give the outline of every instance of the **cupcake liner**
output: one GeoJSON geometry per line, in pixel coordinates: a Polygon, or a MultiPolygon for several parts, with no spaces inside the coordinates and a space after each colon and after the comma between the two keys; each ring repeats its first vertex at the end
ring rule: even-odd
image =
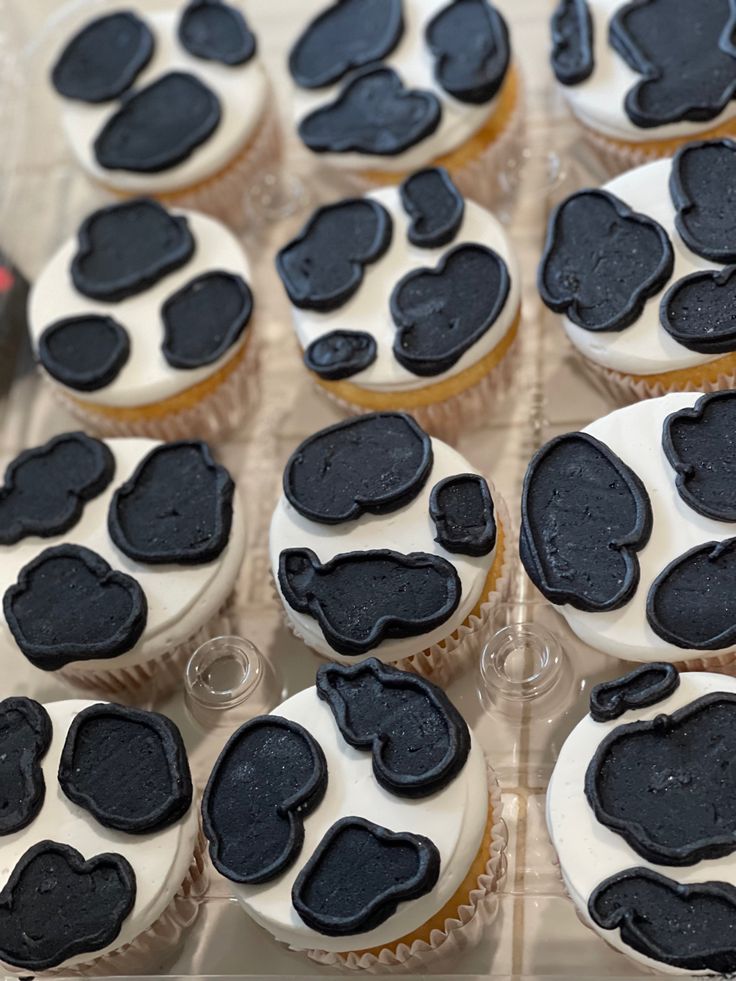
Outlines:
{"type": "Polygon", "coordinates": [[[719,654],[715,654],[685,661],[679,661],[673,662],[676,669],[681,672],[693,672],[702,671],[720,673],[736,677],[736,651],[719,654]]]}
{"type": "Polygon", "coordinates": [[[417,938],[411,945],[400,944],[395,948],[386,947],[377,954],[337,953],[313,949],[304,952],[312,960],[326,966],[365,971],[372,974],[423,972],[425,966],[436,963],[437,957],[457,955],[476,945],[497,914],[499,905],[498,890],[506,871],[505,849],[507,842],[507,830],[502,818],[502,799],[497,777],[491,765],[487,763],[489,800],[493,815],[490,850],[484,873],[478,878],[476,888],[471,891],[466,904],[459,907],[456,917],[446,919],[442,930],[433,930],[428,943],[417,938]]]}

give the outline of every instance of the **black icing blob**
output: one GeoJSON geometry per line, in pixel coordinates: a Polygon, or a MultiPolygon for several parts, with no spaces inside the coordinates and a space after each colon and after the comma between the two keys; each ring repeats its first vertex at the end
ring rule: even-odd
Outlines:
{"type": "Polygon", "coordinates": [[[106,302],[118,302],[150,288],[166,275],[184,265],[193,256],[195,245],[186,216],[174,216],[155,200],[141,198],[102,208],[89,215],[78,230],[78,248],[71,264],[71,276],[75,289],[87,297],[106,302]]]}
{"type": "Polygon", "coordinates": [[[676,484],[679,495],[689,507],[708,518],[732,522],[736,521],[736,485],[733,480],[736,469],[736,392],[726,391],[702,396],[693,407],[668,415],[663,428],[663,448],[668,460],[677,474],[676,484]]]}
{"type": "Polygon", "coordinates": [[[114,456],[105,444],[81,432],[73,432],[54,437],[42,446],[24,451],[9,464],[0,493],[0,545],[11,545],[30,535],[48,537],[64,533],[74,526],[81,516],[85,503],[103,492],[112,480],[115,470],[114,456]]]}
{"type": "Polygon", "coordinates": [[[83,314],[57,321],[45,328],[38,341],[38,360],[45,370],[57,381],[71,389],[88,392],[96,391],[109,385],[115,380],[128,360],[130,352],[130,342],[127,330],[113,318],[98,314],[83,314]]]}
{"type": "Polygon", "coordinates": [[[381,514],[396,510],[411,502],[420,492],[433,468],[432,440],[409,415],[398,413],[374,413],[355,417],[317,432],[299,445],[288,461],[284,472],[283,487],[287,500],[303,516],[320,523],[335,524],[356,519],[365,513],[381,514]]]}
{"type": "Polygon", "coordinates": [[[451,0],[427,25],[425,33],[427,43],[435,60],[434,74],[441,87],[453,97],[465,103],[482,104],[489,102],[498,92],[505,77],[510,59],[510,46],[507,26],[501,14],[486,0],[451,0]]]}
{"type": "Polygon", "coordinates": [[[663,297],[660,307],[660,321],[663,327],[678,343],[691,350],[704,354],[724,354],[736,350],[736,311],[733,304],[736,299],[736,265],[720,270],[710,270],[691,274],[675,282],[663,297]]]}
{"type": "Polygon", "coordinates": [[[86,861],[78,851],[69,845],[46,840],[35,844],[18,861],[0,895],[0,961],[31,972],[53,968],[75,956],[107,947],[117,938],[123,923],[133,908],[136,895],[135,873],[126,859],[118,854],[99,854],[86,861]]]}
{"type": "Polygon", "coordinates": [[[279,558],[278,581],[285,600],[296,611],[313,617],[318,623],[328,644],[345,657],[362,655],[379,646],[384,640],[419,636],[428,633],[448,620],[459,605],[462,587],[457,571],[451,563],[441,557],[421,552],[405,554],[387,549],[359,551],[339,555],[323,565],[311,549],[292,548],[282,551],[279,558]]]}
{"type": "Polygon", "coordinates": [[[191,0],[182,12],[178,28],[178,38],[183,47],[192,55],[201,59],[215,61],[229,66],[242,65],[254,58],[257,46],[256,39],[242,14],[237,8],[219,0],[191,0]]]}
{"type": "Polygon", "coordinates": [[[214,363],[228,351],[242,335],[251,317],[253,306],[252,294],[247,284],[240,276],[225,271],[209,271],[190,281],[166,300],[161,311],[165,334],[162,350],[167,363],[176,369],[190,370],[214,363]]]}
{"type": "Polygon", "coordinates": [[[675,221],[678,232],[689,249],[697,254],[720,264],[736,263],[736,244],[734,240],[734,212],[736,208],[736,142],[725,139],[686,144],[674,155],[670,180],[670,193],[677,212],[675,221]]]}
{"type": "Polygon", "coordinates": [[[398,797],[423,798],[440,790],[452,782],[464,767],[470,748],[470,736],[467,724],[441,689],[421,677],[383,664],[374,657],[355,665],[330,664],[321,666],[317,674],[316,687],[318,696],[328,704],[342,735],[352,747],[372,751],[373,771],[379,784],[398,797]]]}
{"type": "Polygon", "coordinates": [[[736,889],[730,884],[719,882],[684,884],[641,866],[618,873],[598,885],[589,898],[588,907],[591,919],[604,930],[620,930],[621,938],[628,946],[654,960],[690,971],[713,971],[719,975],[731,976],[736,970],[736,889]]]}
{"type": "Polygon", "coordinates": [[[8,588],[3,597],[3,609],[8,626],[20,650],[35,667],[49,672],[75,661],[113,658],[133,648],[143,632],[147,617],[146,597],[136,580],[111,568],[100,555],[84,547],[69,544],[46,549],[20,571],[17,583],[8,588]]]}
{"type": "Polygon", "coordinates": [[[326,791],[328,776],[327,765],[322,749],[308,731],[295,722],[276,716],[260,716],[240,727],[226,744],[214,766],[204,794],[202,808],[204,831],[210,843],[210,855],[217,870],[229,880],[240,883],[260,883],[272,880],[293,864],[302,849],[304,837],[303,819],[320,804],[326,791]]]}
{"type": "Polygon", "coordinates": [[[395,358],[405,368],[417,376],[433,376],[449,370],[494,324],[504,307],[510,290],[510,276],[505,262],[496,252],[482,245],[471,244],[459,246],[445,254],[436,269],[421,269],[410,272],[399,281],[391,295],[390,308],[397,330],[393,348],[395,358]]]}
{"type": "Polygon", "coordinates": [[[594,69],[593,26],[590,10],[587,0],[560,0],[551,18],[551,35],[552,41],[551,62],[554,75],[560,83],[567,86],[577,85],[589,78],[594,69]]]}
{"type": "Polygon", "coordinates": [[[159,173],[182,163],[217,130],[221,117],[221,107],[217,95],[195,76],[185,72],[169,72],[145,87],[130,94],[102,128],[94,142],[94,152],[98,165],[107,170],[123,170],[140,173],[159,173]]]}
{"type": "Polygon", "coordinates": [[[307,368],[314,372],[322,379],[334,381],[351,377],[369,367],[377,358],[377,345],[373,336],[367,332],[336,329],[315,339],[304,351],[304,362],[307,368]]]}
{"type": "Polygon", "coordinates": [[[721,542],[713,541],[697,546],[672,561],[656,578],[650,588],[647,600],[647,620],[655,633],[669,643],[681,648],[699,650],[718,650],[732,647],[736,642],[736,614],[730,599],[736,593],[736,537],[721,542]]]}
{"type": "Polygon", "coordinates": [[[635,0],[615,11],[609,26],[609,42],[632,70],[644,76],[627,92],[624,102],[625,111],[636,127],[651,128],[682,120],[707,121],[719,115],[736,94],[736,49],[732,40],[736,23],[736,6],[732,0],[635,0]]]}
{"type": "Polygon", "coordinates": [[[362,282],[366,265],[374,263],[386,253],[391,242],[393,229],[391,216],[383,206],[367,199],[349,199],[317,209],[300,234],[277,254],[276,267],[292,303],[299,308],[328,312],[341,307],[356,293],[362,282]]]}
{"type": "Polygon", "coordinates": [[[635,322],[643,310],[647,299],[659,292],[673,273],[674,253],[666,231],[651,218],[634,212],[622,201],[606,191],[597,189],[577,192],[561,203],[550,217],[545,247],[538,274],[538,288],[544,303],[553,311],[564,314],[575,324],[589,331],[621,331],[635,322]]]}
{"type": "Polygon", "coordinates": [[[679,686],[680,680],[678,671],[672,664],[661,662],[653,662],[641,666],[621,677],[597,685],[591,690],[590,701],[590,715],[597,722],[612,721],[627,712],[649,707],[670,696],[679,686]]]}
{"type": "Polygon", "coordinates": [[[234,484],[227,470],[215,462],[207,445],[200,441],[181,441],[157,446],[139,464],[130,479],[115,491],[108,514],[108,531],[115,545],[126,555],[135,561],[147,564],[201,565],[216,559],[227,546],[232,525],[234,484]]]}
{"type": "Polygon", "coordinates": [[[137,76],[149,62],[154,52],[154,38],[148,26],[131,11],[119,11],[91,21],[70,40],[52,69],[51,76],[53,87],[63,97],[90,103],[99,103],[118,98],[133,84],[137,76]]]}
{"type": "Polygon", "coordinates": [[[318,88],[335,83],[350,71],[384,59],[397,45],[403,34],[402,0],[337,0],[311,22],[297,40],[289,55],[289,70],[295,82],[303,88],[318,88]]]}
{"type": "Polygon", "coordinates": [[[577,609],[594,612],[618,609],[631,599],[639,583],[640,570],[636,554],[649,540],[653,521],[651,504],[646,490],[638,476],[605,445],[590,435],[579,432],[556,437],[540,449],[529,464],[522,489],[520,552],[527,573],[546,598],[556,604],[569,604],[577,609]]]}
{"type": "Polygon", "coordinates": [[[300,917],[311,929],[328,936],[345,936],[362,933],[374,929],[394,914],[399,903],[419,898],[432,890],[439,876],[440,856],[435,844],[425,837],[407,832],[395,833],[360,817],[345,817],[333,824],[295,880],[292,890],[292,904],[300,917]]]}
{"type": "Polygon", "coordinates": [[[481,475],[469,473],[450,476],[442,480],[433,486],[430,498],[430,514],[437,532],[435,540],[444,548],[453,553],[477,556],[489,554],[496,544],[496,527],[493,502],[487,482],[481,475]]]}
{"type": "Polygon", "coordinates": [[[736,850],[736,694],[714,691],[667,715],[619,726],[601,742],[586,772],[585,794],[598,822],[622,836],[639,855],[653,864],[684,866],[729,855],[736,850]]]}
{"type": "Polygon", "coordinates": [[[439,125],[442,111],[439,101],[432,91],[406,88],[400,77],[392,68],[378,66],[351,75],[334,101],[316,109],[302,119],[298,128],[299,136],[308,148],[316,153],[356,153],[379,156],[395,156],[404,152],[433,133],[439,125]]]}
{"type": "Polygon", "coordinates": [[[400,185],[400,197],[404,209],[411,219],[408,234],[409,241],[419,248],[436,248],[449,244],[455,237],[463,221],[465,204],[463,196],[456,187],[447,171],[441,167],[434,167],[413,173],[400,185]]]}
{"type": "Polygon", "coordinates": [[[50,745],[52,737],[52,724],[44,707],[34,700],[24,697],[9,697],[0,702],[0,835],[12,834],[24,828],[32,822],[41,810],[45,797],[45,783],[41,762],[50,745]]]}
{"type": "Polygon", "coordinates": [[[193,790],[186,751],[179,731],[172,721],[158,713],[111,704],[97,704],[88,707],[76,715],[68,731],[59,764],[58,779],[62,790],[69,799],[87,811],[103,826],[131,834],[145,834],[163,830],[181,818],[191,807],[193,790]]]}

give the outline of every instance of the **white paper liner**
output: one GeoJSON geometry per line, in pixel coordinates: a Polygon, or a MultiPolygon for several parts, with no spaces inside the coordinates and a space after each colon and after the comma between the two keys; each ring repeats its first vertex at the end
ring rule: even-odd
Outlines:
{"type": "Polygon", "coordinates": [[[385,947],[378,954],[336,953],[313,949],[304,952],[311,959],[323,965],[353,970],[363,970],[371,974],[423,972],[425,966],[436,963],[438,956],[453,956],[477,945],[484,932],[496,916],[499,907],[498,890],[506,871],[505,849],[507,842],[507,830],[502,818],[502,798],[497,776],[487,761],[489,805],[493,813],[493,822],[489,854],[484,873],[478,878],[476,888],[470,892],[467,903],[459,907],[456,917],[446,919],[442,930],[433,930],[428,943],[418,939],[410,945],[400,944],[395,948],[385,947]]]}

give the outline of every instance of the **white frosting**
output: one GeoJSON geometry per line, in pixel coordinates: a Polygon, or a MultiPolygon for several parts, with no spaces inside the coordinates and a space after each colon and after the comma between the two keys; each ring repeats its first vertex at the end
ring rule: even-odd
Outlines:
{"type": "Polygon", "coordinates": [[[71,316],[94,313],[110,316],[126,328],[130,342],[130,356],[117,377],[108,385],[95,391],[85,392],[63,386],[72,397],[80,401],[116,408],[140,406],[163,401],[209,378],[228,362],[245,342],[252,327],[252,319],[237,342],[212,364],[185,370],[175,368],[168,364],[161,350],[165,334],[160,310],[165,300],[196,277],[208,271],[225,271],[239,275],[248,283],[250,278],[249,263],[238,240],[223,224],[202,214],[189,211],[171,211],[187,218],[195,246],[193,254],[187,263],[162,278],[150,288],[115,303],[94,300],[77,291],[71,277],[71,264],[78,247],[77,235],[70,238],[46,264],[31,291],[28,313],[29,328],[33,349],[37,353],[40,336],[51,323],[71,316]]]}
{"type": "MultiPolygon", "coordinates": [[[[608,42],[609,23],[616,11],[626,4],[620,0],[587,0],[593,22],[595,66],[589,78],[577,85],[561,87],[573,113],[590,128],[610,137],[635,143],[674,139],[686,139],[719,126],[736,116],[736,103],[730,102],[719,115],[707,121],[697,122],[688,120],[661,125],[653,128],[643,128],[634,124],[625,111],[624,101],[628,91],[644,77],[632,70],[608,42]]],[[[669,26],[663,23],[663,31],[669,26]]]]}
{"type": "Polygon", "coordinates": [[[324,800],[304,821],[304,845],[296,862],[278,878],[262,885],[246,886],[230,883],[234,894],[246,911],[278,940],[299,949],[316,949],[343,952],[386,945],[419,928],[447,903],[460,886],[480,848],[488,816],[488,794],[485,758],[479,744],[472,738],[470,754],[462,771],[447,787],[428,797],[414,800],[399,797],[380,787],[373,774],[371,753],[351,748],[341,734],[327,705],[318,698],[314,687],[296,694],[274,710],[274,714],[295,721],[306,728],[323,749],[327,761],[328,783],[324,800]],[[310,929],[300,918],[291,904],[291,891],[295,878],[331,826],[342,817],[359,816],[399,833],[407,831],[428,837],[438,848],[441,862],[438,882],[426,896],[399,905],[396,913],[373,930],[353,936],[329,937],[310,929]]]}
{"type": "Polygon", "coordinates": [[[193,804],[185,815],[166,829],[149,834],[133,835],[104,827],[87,811],[70,801],[63,793],[58,781],[59,761],[69,727],[77,713],[96,702],[77,700],[65,700],[45,705],[53,727],[53,738],[42,764],[46,789],[43,807],[32,823],[20,831],[0,838],[0,889],[4,887],[15,866],[28,849],[40,841],[49,840],[72,846],[87,860],[104,853],[116,853],[126,858],[134,870],[136,879],[136,897],[132,911],[123,922],[119,935],[108,947],[76,956],[62,962],[66,967],[87,962],[131,942],[156,921],[173,899],[185,878],[193,856],[198,830],[197,806],[193,804]]]}
{"type": "MultiPolygon", "coordinates": [[[[81,545],[96,552],[115,569],[133,577],[141,586],[148,603],[147,623],[141,638],[131,650],[114,658],[72,662],[76,671],[94,671],[128,667],[149,661],[182,643],[219,611],[233,588],[243,560],[245,545],[245,530],[242,509],[236,490],[233,502],[233,519],[229,542],[221,554],[211,562],[201,565],[147,565],[135,562],[116,548],[108,534],[107,519],[110,502],[117,487],[129,479],[139,462],[160,443],[146,439],[111,439],[106,442],[115,457],[116,467],[114,479],[104,492],[85,505],[81,518],[67,533],[50,538],[26,537],[13,546],[0,546],[0,597],[15,582],[21,569],[47,548],[66,543],[81,545]]],[[[9,666],[14,658],[23,657],[17,647],[3,615],[0,619],[0,648],[9,666]]]]}
{"type": "Polygon", "coordinates": [[[671,159],[664,159],[630,170],[603,186],[636,212],[645,214],[659,223],[668,234],[674,251],[675,260],[673,274],[659,293],[648,299],[642,313],[634,324],[619,332],[594,332],[583,329],[564,317],[563,326],[570,340],[583,355],[596,363],[613,370],[641,375],[654,374],[701,365],[716,360],[721,354],[706,355],[690,350],[679,343],[660,325],[660,302],[669,287],[687,275],[704,270],[722,268],[688,250],[675,227],[676,212],[669,191],[671,159]]]}
{"type": "Polygon", "coordinates": [[[653,869],[675,881],[688,883],[716,880],[736,885],[736,853],[714,860],[704,860],[687,867],[659,866],[648,862],[628,845],[624,838],[598,822],[584,794],[585,773],[598,746],[608,734],[622,725],[671,713],[709,692],[736,692],[736,680],[720,674],[702,673],[685,673],[680,676],[680,685],[672,695],[648,708],[628,712],[611,722],[597,723],[588,714],[575,728],[562,747],[547,792],[547,823],[567,890],[586,923],[613,946],[638,961],[662,972],[681,975],[692,973],[650,959],[623,943],[618,930],[604,930],[594,924],[587,911],[588,900],[593,890],[608,877],[629,868],[640,866],[653,869]]]}
{"type": "MultiPolygon", "coordinates": [[[[425,31],[428,24],[438,12],[447,6],[449,0],[403,0],[404,33],[396,48],[380,63],[395,70],[407,88],[426,90],[434,93],[440,102],[442,113],[441,120],[436,131],[402,153],[392,156],[355,153],[321,153],[316,156],[332,166],[348,170],[364,169],[388,172],[403,172],[422,167],[459,147],[478,131],[495,111],[499,100],[498,94],[489,102],[479,105],[464,103],[452,97],[439,85],[434,76],[434,59],[425,41],[425,31]]],[[[315,109],[334,103],[344,85],[344,80],[323,88],[308,90],[293,85],[293,114],[295,127],[315,109]]],[[[295,43],[313,17],[309,17],[294,35],[295,43]]]]}
{"type": "Polygon", "coordinates": [[[292,307],[295,328],[302,348],[324,334],[337,329],[364,331],[371,334],[377,342],[377,358],[369,367],[351,377],[347,380],[369,391],[409,391],[428,386],[454,376],[475,364],[499,344],[511,328],[518,313],[520,302],[520,271],[510,240],[502,225],[489,211],[472,201],[466,200],[463,221],[452,243],[435,249],[422,249],[409,242],[407,233],[411,220],[402,206],[398,187],[386,187],[365,195],[385,207],[393,219],[393,234],[390,247],[381,259],[365,267],[363,280],[356,294],[344,305],[332,312],[324,313],[292,307]],[[434,269],[447,252],[469,242],[484,245],[498,253],[507,265],[511,282],[507,299],[497,319],[478,341],[469,348],[449,370],[430,376],[418,376],[401,365],[394,356],[393,346],[397,330],[390,312],[390,297],[396,285],[405,274],[420,268],[434,269]]]}
{"type": "MultiPolygon", "coordinates": [[[[164,194],[184,189],[215,175],[232,161],[254,133],[264,111],[268,90],[267,77],[257,55],[245,64],[233,66],[194,57],[179,44],[177,33],[180,11],[148,12],[146,5],[135,3],[120,6],[139,14],[153,33],[155,42],[154,56],[134,82],[134,90],[138,91],[170,71],[183,71],[194,75],[215,93],[220,102],[221,120],[214,132],[181,163],[157,173],[142,173],[102,168],[94,156],[94,141],[107,121],[120,108],[119,100],[98,104],[92,104],[61,98],[61,119],[68,142],[78,161],[88,174],[113,189],[130,194],[164,194]]],[[[69,38],[60,43],[60,51],[69,38]]]]}
{"type": "Polygon", "coordinates": [[[622,659],[638,661],[678,661],[709,656],[712,652],[683,649],[666,642],[653,631],[646,618],[646,600],[651,583],[671,562],[692,548],[709,541],[720,541],[736,536],[736,523],[713,520],[698,514],[683,501],[677,492],[675,483],[676,475],[661,447],[664,419],[672,413],[695,404],[700,395],[691,393],[676,393],[620,409],[594,422],[583,430],[604,443],[640,477],[650,497],[653,515],[653,529],[648,545],[636,554],[640,568],[640,583],[632,599],[620,609],[608,612],[584,612],[567,605],[558,608],[576,634],[590,646],[622,659]]]}
{"type": "MultiPolygon", "coordinates": [[[[301,516],[282,494],[272,517],[269,546],[272,573],[289,621],[310,647],[330,659],[353,664],[360,658],[342,656],[330,646],[316,620],[310,616],[296,611],[284,600],[278,585],[279,554],[287,548],[308,548],[313,550],[323,564],[342,553],[387,548],[403,553],[421,551],[444,558],[455,566],[461,583],[461,598],[457,609],[450,618],[429,633],[407,638],[385,640],[367,654],[391,663],[417,653],[448,637],[469,615],[482,597],[483,589],[496,554],[496,547],[486,556],[476,557],[448,552],[435,541],[436,529],[429,512],[429,499],[433,486],[443,478],[462,473],[479,473],[458,452],[437,439],[432,439],[434,462],[430,475],[420,493],[407,505],[388,514],[361,516],[358,520],[335,525],[321,524],[301,516]]],[[[498,510],[496,506],[495,517],[498,523],[498,510]]]]}

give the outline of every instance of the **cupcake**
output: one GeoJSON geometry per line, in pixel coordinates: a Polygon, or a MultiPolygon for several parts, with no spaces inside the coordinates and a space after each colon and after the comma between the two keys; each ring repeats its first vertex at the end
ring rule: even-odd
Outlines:
{"type": "Polygon", "coordinates": [[[552,17],[552,67],[570,109],[592,143],[601,150],[606,163],[618,170],[671,154],[683,144],[692,139],[736,135],[736,49],[733,42],[734,13],[730,0],[633,0],[560,0],[552,17]]]}
{"type": "Polygon", "coordinates": [[[244,555],[245,537],[243,513],[229,473],[214,461],[206,444],[195,441],[164,444],[142,439],[99,441],[80,433],[66,433],[21,454],[8,465],[0,495],[0,589],[4,611],[0,621],[0,645],[7,660],[23,656],[37,669],[57,673],[74,687],[115,695],[155,697],[179,686],[186,661],[194,648],[210,636],[210,623],[222,609],[234,587],[244,555]]]}
{"type": "Polygon", "coordinates": [[[522,488],[520,554],[530,578],[585,644],[626,661],[677,663],[683,669],[733,671],[736,660],[736,621],[732,599],[736,574],[736,492],[732,478],[735,462],[736,391],[701,395],[678,393],[625,407],[591,424],[582,431],[559,436],[547,443],[531,460],[522,488]]]}
{"type": "Polygon", "coordinates": [[[0,920],[0,963],[5,971],[27,977],[42,972],[112,974],[153,970],[164,949],[177,943],[196,915],[198,899],[205,883],[203,852],[186,751],[177,727],[164,715],[110,704],[71,700],[44,705],[20,695],[0,701],[0,754],[2,758],[0,849],[2,916],[0,920]]]}
{"type": "Polygon", "coordinates": [[[316,685],[290,697],[270,715],[256,717],[235,732],[216,761],[203,798],[203,821],[213,863],[247,913],[278,941],[327,965],[369,969],[402,965],[405,971],[433,962],[438,954],[450,955],[475,942],[497,908],[496,894],[504,845],[500,791],[476,737],[443,692],[427,681],[370,659],[358,665],[326,665],[318,670],[316,685]]]}
{"type": "Polygon", "coordinates": [[[317,209],[298,236],[278,252],[276,265],[292,305],[295,330],[312,378],[324,392],[351,412],[405,409],[438,435],[454,436],[461,425],[487,420],[491,398],[509,372],[509,352],[517,333],[520,317],[520,272],[508,235],[495,217],[475,201],[465,200],[443,168],[431,168],[414,174],[398,187],[386,187],[356,199],[348,199],[317,209]]]}
{"type": "Polygon", "coordinates": [[[499,194],[498,174],[521,130],[521,96],[519,75],[512,61],[509,33],[501,13],[487,0],[387,0],[379,5],[361,0],[336,0],[302,29],[289,53],[288,66],[294,83],[293,114],[298,137],[307,149],[361,187],[401,182],[411,171],[430,165],[443,165],[465,190],[488,202],[499,194]]]}
{"type": "Polygon", "coordinates": [[[599,189],[583,190],[566,199],[552,214],[538,279],[541,296],[548,307],[562,315],[563,328],[591,375],[619,400],[630,401],[677,391],[707,391],[736,387],[736,332],[732,311],[736,280],[730,264],[736,261],[736,250],[724,204],[736,196],[736,142],[724,140],[686,145],[673,159],[655,161],[621,175],[599,189]]]}
{"type": "Polygon", "coordinates": [[[237,239],[218,221],[197,212],[171,212],[152,199],[136,199],[93,212],[81,223],[76,237],[66,242],[47,263],[33,287],[29,305],[29,327],[35,356],[56,397],[87,427],[107,435],[136,435],[167,439],[220,437],[241,420],[257,391],[252,293],[248,284],[250,266],[237,239]]]}
{"type": "Polygon", "coordinates": [[[430,437],[408,416],[394,412],[361,416],[323,430],[308,438],[294,451],[285,468],[282,494],[272,517],[269,542],[271,569],[289,628],[320,656],[348,664],[369,656],[444,681],[477,657],[493,607],[507,593],[509,574],[509,518],[503,500],[493,486],[450,446],[430,437]]]}
{"type": "Polygon", "coordinates": [[[278,126],[267,77],[257,55],[257,42],[239,7],[214,0],[193,0],[174,9],[156,9],[155,5],[111,10],[99,4],[100,16],[79,22],[77,31],[61,39],[49,77],[59,102],[59,115],[69,146],[88,178],[111,193],[121,197],[151,195],[171,205],[201,209],[232,220],[253,177],[276,160],[279,150],[278,126]]]}
{"type": "Polygon", "coordinates": [[[668,974],[732,976],[736,970],[736,830],[733,805],[736,716],[736,680],[711,673],[679,675],[669,664],[653,664],[591,690],[590,714],[579,723],[562,747],[547,791],[547,823],[565,885],[582,921],[641,968],[668,974]]]}

